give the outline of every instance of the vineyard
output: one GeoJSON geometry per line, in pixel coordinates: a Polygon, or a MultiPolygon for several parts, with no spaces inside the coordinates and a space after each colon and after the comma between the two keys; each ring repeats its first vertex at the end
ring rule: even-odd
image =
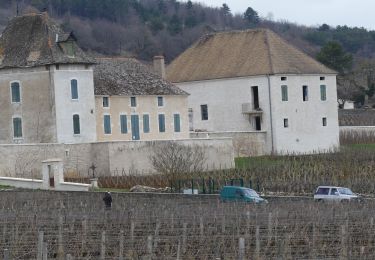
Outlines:
{"type": "MultiPolygon", "coordinates": [[[[212,193],[217,193],[223,185],[228,184],[234,179],[242,179],[245,186],[249,186],[265,194],[311,195],[317,186],[322,185],[333,185],[350,187],[354,192],[372,196],[375,194],[375,145],[371,144],[355,144],[357,145],[344,146],[338,151],[333,153],[299,156],[292,155],[284,156],[269,156],[249,158],[238,158],[236,161],[236,168],[211,171],[197,172],[185,174],[183,173],[176,174],[175,179],[172,181],[166,176],[162,174],[145,174],[129,173],[124,170],[120,170],[111,173],[113,177],[99,177],[99,184],[101,187],[125,189],[129,189],[136,185],[144,185],[159,188],[172,187],[172,191],[178,192],[184,189],[193,187],[197,189],[201,192],[212,193]],[[211,188],[212,192],[208,192],[211,188]]],[[[69,179],[72,181],[89,183],[89,178],[83,176],[82,178],[69,179]]]]}
{"type": "Polygon", "coordinates": [[[270,200],[269,204],[261,206],[232,203],[221,203],[215,195],[200,196],[128,194],[124,193],[113,194],[114,203],[111,210],[105,210],[101,193],[77,193],[47,192],[41,191],[25,192],[2,191],[0,203],[0,234],[0,249],[4,254],[4,259],[281,259],[375,259],[375,229],[374,225],[375,201],[369,200],[362,204],[332,204],[316,203],[312,201],[270,200]]]}

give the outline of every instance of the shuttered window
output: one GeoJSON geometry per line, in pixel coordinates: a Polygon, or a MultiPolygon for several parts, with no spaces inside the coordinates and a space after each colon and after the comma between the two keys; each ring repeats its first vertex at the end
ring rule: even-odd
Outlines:
{"type": "Polygon", "coordinates": [[[22,138],[22,119],[18,117],[14,118],[13,119],[13,134],[14,138],[22,138]]]}
{"type": "Polygon", "coordinates": [[[144,114],[143,117],[143,132],[145,133],[149,133],[150,131],[149,120],[149,116],[148,114],[144,114]]]}
{"type": "Polygon", "coordinates": [[[20,97],[20,86],[18,82],[15,82],[11,83],[11,91],[12,99],[12,103],[17,103],[21,102],[20,97]]]}
{"type": "Polygon", "coordinates": [[[110,115],[104,115],[104,133],[107,134],[111,134],[111,120],[110,115]]]}
{"type": "Polygon", "coordinates": [[[165,115],[163,114],[159,114],[158,116],[159,128],[159,132],[165,132],[165,115]]]}
{"type": "Polygon", "coordinates": [[[76,79],[72,79],[74,80],[71,80],[71,98],[75,100],[78,99],[78,84],[76,79]]]}
{"type": "Polygon", "coordinates": [[[174,130],[175,132],[179,132],[181,131],[180,124],[180,115],[178,114],[174,114],[174,130]]]}
{"type": "Polygon", "coordinates": [[[121,130],[120,128],[122,134],[124,134],[128,133],[127,124],[127,116],[125,115],[120,115],[120,126],[121,130]]]}
{"type": "Polygon", "coordinates": [[[327,99],[326,94],[326,85],[321,85],[320,88],[321,100],[324,101],[327,99]]]}
{"type": "Polygon", "coordinates": [[[288,101],[288,86],[286,85],[282,85],[281,87],[282,97],[282,101],[288,101]]]}
{"type": "Polygon", "coordinates": [[[73,133],[76,134],[80,134],[80,119],[78,114],[74,114],[76,115],[73,115],[73,133]]]}

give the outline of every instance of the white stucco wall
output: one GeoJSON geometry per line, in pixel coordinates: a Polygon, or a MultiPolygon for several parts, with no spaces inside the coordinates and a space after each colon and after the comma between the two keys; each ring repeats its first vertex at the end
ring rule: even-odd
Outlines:
{"type": "Polygon", "coordinates": [[[229,79],[224,79],[178,83],[179,87],[190,94],[188,100],[189,108],[193,108],[193,125],[195,131],[221,132],[240,131],[255,131],[254,115],[242,114],[242,103],[253,103],[251,86],[258,86],[259,96],[259,105],[262,110],[262,131],[266,131],[265,146],[264,152],[269,153],[274,152],[283,154],[288,153],[305,153],[322,152],[337,148],[339,144],[338,114],[337,109],[336,75],[276,75],[272,76],[265,76],[229,79]],[[208,121],[201,120],[201,104],[208,104],[208,121]],[[288,85],[288,101],[283,102],[281,98],[281,85],[288,85]],[[326,85],[326,92],[327,100],[320,101],[320,85],[326,85]],[[304,102],[302,98],[302,85],[308,85],[308,101],[304,102]],[[322,126],[322,117],[327,117],[327,126],[322,126]],[[288,119],[289,127],[284,129],[284,118],[288,119]],[[272,105],[272,113],[270,113],[270,101],[272,105]],[[285,81],[281,81],[281,77],[286,77],[285,81]]]}
{"type": "Polygon", "coordinates": [[[267,77],[251,77],[213,80],[179,83],[175,84],[191,95],[188,98],[188,106],[193,109],[193,127],[195,131],[221,132],[230,131],[251,131],[255,130],[255,122],[254,115],[242,114],[242,104],[247,103],[253,105],[252,86],[258,86],[259,98],[259,105],[262,110],[261,130],[266,132],[266,153],[271,151],[270,133],[269,98],[269,86],[267,77]],[[202,120],[201,115],[201,106],[205,104],[208,106],[208,120],[202,120]]]}
{"type": "Polygon", "coordinates": [[[282,75],[287,77],[287,81],[281,81],[281,75],[271,76],[271,96],[272,110],[274,151],[278,153],[307,153],[322,152],[338,148],[339,144],[339,133],[337,103],[336,75],[282,75]],[[282,101],[281,89],[281,85],[288,85],[288,101],[282,101]],[[326,85],[326,101],[321,101],[320,85],[326,85]],[[303,102],[303,95],[302,86],[304,85],[308,86],[308,100],[303,102]],[[327,118],[327,126],[323,126],[322,121],[323,117],[327,118]],[[284,118],[288,119],[288,127],[284,129],[284,118]],[[324,76],[324,80],[319,79],[324,76]]]}
{"type": "Polygon", "coordinates": [[[60,65],[58,71],[54,65],[53,77],[55,89],[56,117],[57,138],[57,142],[62,143],[83,143],[96,141],[96,127],[95,104],[93,78],[93,71],[91,66],[87,67],[84,65],[60,65]],[[74,135],[73,130],[73,115],[77,113],[80,117],[80,135],[74,135]],[[78,100],[72,100],[71,95],[71,79],[76,79],[78,83],[78,100]]]}

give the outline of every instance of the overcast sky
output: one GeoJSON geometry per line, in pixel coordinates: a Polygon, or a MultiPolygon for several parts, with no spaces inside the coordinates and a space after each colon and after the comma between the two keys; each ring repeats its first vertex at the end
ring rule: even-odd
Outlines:
{"type": "Polygon", "coordinates": [[[223,3],[227,3],[233,13],[244,13],[249,6],[256,10],[261,17],[266,17],[272,14],[274,21],[286,20],[304,25],[319,25],[326,23],[333,26],[340,25],[347,25],[353,27],[355,26],[375,30],[375,17],[374,13],[375,9],[375,0],[225,0],[191,0],[193,1],[202,3],[208,6],[220,7],[223,3]]]}

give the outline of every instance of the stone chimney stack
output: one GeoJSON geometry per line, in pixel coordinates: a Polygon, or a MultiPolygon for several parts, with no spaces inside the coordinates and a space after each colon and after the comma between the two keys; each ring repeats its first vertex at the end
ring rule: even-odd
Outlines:
{"type": "Polygon", "coordinates": [[[153,61],[154,70],[157,74],[161,76],[161,78],[165,79],[166,75],[165,68],[165,63],[164,56],[154,56],[153,61]]]}

